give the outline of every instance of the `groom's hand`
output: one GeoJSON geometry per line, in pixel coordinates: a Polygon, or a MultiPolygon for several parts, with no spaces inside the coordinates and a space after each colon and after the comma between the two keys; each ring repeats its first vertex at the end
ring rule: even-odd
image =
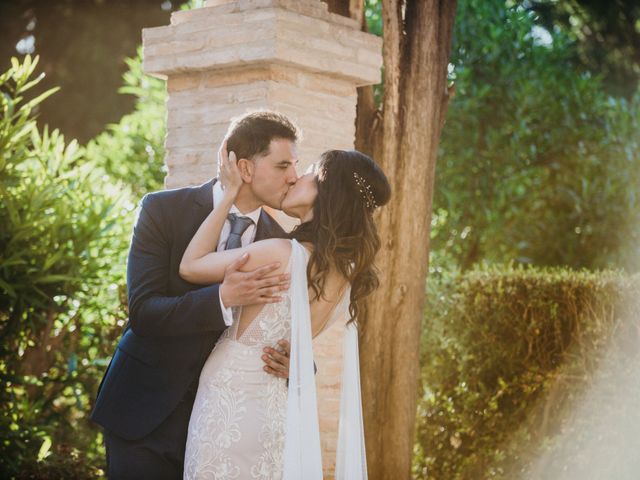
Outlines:
{"type": "Polygon", "coordinates": [[[249,272],[243,272],[239,270],[248,260],[249,254],[229,265],[225,271],[224,280],[220,287],[219,294],[225,307],[231,307],[263,303],[277,303],[282,298],[276,295],[280,292],[285,291],[289,288],[289,274],[270,275],[281,265],[277,262],[270,264],[249,272]]]}
{"type": "Polygon", "coordinates": [[[290,345],[288,341],[284,340],[280,340],[278,343],[278,349],[267,347],[262,350],[264,351],[262,358],[265,363],[264,370],[269,373],[275,376],[288,379],[289,375],[289,367],[290,345]]]}

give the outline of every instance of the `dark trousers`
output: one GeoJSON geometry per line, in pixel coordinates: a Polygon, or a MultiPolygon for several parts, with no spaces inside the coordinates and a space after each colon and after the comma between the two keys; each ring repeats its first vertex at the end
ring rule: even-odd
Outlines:
{"type": "Polygon", "coordinates": [[[197,380],[172,413],[153,432],[139,440],[126,440],[106,430],[104,432],[107,462],[107,476],[109,480],[181,480],[183,476],[183,468],[187,434],[189,420],[194,401],[197,384],[197,380]]]}

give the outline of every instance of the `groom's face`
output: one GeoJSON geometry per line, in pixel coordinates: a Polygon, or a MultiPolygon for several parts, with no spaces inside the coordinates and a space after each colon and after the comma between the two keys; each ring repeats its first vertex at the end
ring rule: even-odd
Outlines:
{"type": "Polygon", "coordinates": [[[272,208],[281,209],[282,202],[290,187],[296,183],[297,177],[296,166],[298,161],[296,145],[292,140],[276,138],[271,140],[267,154],[255,157],[251,162],[252,166],[252,173],[250,181],[251,190],[256,198],[262,203],[272,208]]]}

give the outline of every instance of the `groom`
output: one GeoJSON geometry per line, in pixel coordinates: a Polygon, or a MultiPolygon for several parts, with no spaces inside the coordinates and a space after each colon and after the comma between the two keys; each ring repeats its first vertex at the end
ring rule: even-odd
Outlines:
{"type": "MultiPolygon", "coordinates": [[[[201,186],[156,192],[144,196],[133,234],[127,268],[129,321],[102,381],[91,419],[103,426],[107,453],[107,474],[110,479],[181,479],[187,430],[201,369],[221,333],[232,322],[230,307],[278,301],[277,293],[288,288],[288,275],[271,275],[278,265],[274,264],[249,272],[239,271],[247,259],[241,259],[227,270],[222,284],[206,286],[192,285],[179,277],[178,268],[186,246],[222,194],[221,185],[214,179],[201,186]]],[[[261,239],[286,236],[284,230],[262,208],[263,204],[278,209],[289,188],[296,182],[296,143],[299,133],[287,118],[274,112],[255,112],[236,120],[231,126],[227,136],[227,150],[235,152],[239,162],[244,161],[248,174],[222,233],[217,249],[236,248],[261,239]]],[[[288,343],[281,341],[285,354],[266,348],[262,358],[267,372],[282,377],[288,377],[288,343]]]]}

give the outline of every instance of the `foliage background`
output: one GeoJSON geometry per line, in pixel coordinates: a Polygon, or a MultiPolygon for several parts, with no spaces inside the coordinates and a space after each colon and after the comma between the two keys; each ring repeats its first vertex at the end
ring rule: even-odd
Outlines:
{"type": "Polygon", "coordinates": [[[482,260],[501,262],[513,260],[530,264],[596,268],[617,267],[635,271],[640,267],[634,247],[640,239],[640,206],[637,194],[640,184],[638,123],[640,99],[637,92],[629,98],[613,96],[607,92],[604,76],[600,72],[587,70],[576,57],[577,43],[561,30],[548,32],[537,25],[535,12],[518,7],[506,8],[501,0],[459,2],[450,75],[456,86],[456,97],[450,106],[442,139],[436,182],[435,210],[442,219],[433,247],[450,253],[461,268],[467,269],[482,260]]]}
{"type": "Polygon", "coordinates": [[[633,432],[640,423],[640,416],[635,400],[640,392],[636,371],[640,361],[640,336],[638,332],[640,276],[629,276],[617,271],[593,272],[554,267],[550,268],[490,266],[486,264],[463,274],[434,275],[429,281],[421,358],[423,390],[418,413],[414,466],[415,478],[453,479],[634,478],[636,437],[617,423],[602,421],[614,417],[623,418],[633,432]],[[576,408],[595,398],[597,404],[588,408],[588,414],[576,408]],[[604,463],[611,468],[604,475],[596,470],[604,463]],[[587,451],[595,458],[584,458],[587,451]]]}
{"type": "Polygon", "coordinates": [[[75,141],[66,142],[58,130],[37,129],[32,110],[53,91],[27,101],[26,97],[40,80],[34,73],[38,63],[27,56],[21,64],[15,59],[11,68],[0,77],[2,116],[0,120],[0,242],[0,264],[2,296],[0,302],[0,427],[3,433],[0,445],[0,468],[4,477],[20,474],[26,478],[67,478],[78,475],[86,477],[101,463],[102,449],[96,429],[87,423],[88,410],[119,328],[124,325],[126,310],[122,305],[124,264],[133,207],[127,200],[127,188],[112,181],[103,169],[86,155],[86,150],[75,141]]]}
{"type": "MultiPolygon", "coordinates": [[[[519,2],[499,0],[459,0],[449,76],[456,88],[443,134],[437,170],[428,294],[423,337],[423,386],[420,396],[414,475],[418,478],[509,478],[546,444],[553,451],[554,428],[540,436],[534,421],[558,376],[576,370],[575,351],[588,361],[579,372],[589,378],[621,323],[609,313],[627,308],[620,299],[637,291],[632,274],[638,271],[640,165],[638,129],[638,7],[632,1],[598,2],[519,2]],[[537,329],[549,333],[537,344],[537,355],[522,362],[519,350],[537,329]],[[572,344],[562,332],[573,332],[579,326],[590,334],[588,341],[572,344]],[[596,315],[566,310],[578,299],[602,312],[596,315]],[[516,467],[505,460],[509,456],[523,460],[516,467]],[[521,451],[523,443],[532,445],[529,456],[521,451]]],[[[164,85],[142,74],[139,50],[140,27],[167,24],[171,2],[110,0],[85,2],[20,0],[0,3],[0,23],[7,41],[0,42],[2,117],[0,121],[0,328],[2,339],[0,346],[0,467],[2,476],[28,478],[96,478],[104,466],[100,432],[87,418],[102,374],[126,319],[124,273],[127,247],[136,204],[145,192],[163,187],[164,85]],[[40,65],[20,54],[21,64],[9,63],[18,42],[32,36],[40,65]],[[33,100],[57,84],[63,88],[51,97],[33,100]],[[48,76],[28,86],[43,71],[48,76]]],[[[371,32],[383,34],[380,0],[365,0],[367,25],[371,32]]],[[[559,423],[567,406],[563,399],[549,407],[559,423]]],[[[581,392],[588,384],[568,383],[566,392],[581,392]]],[[[383,84],[375,90],[380,100],[383,84]]]]}

